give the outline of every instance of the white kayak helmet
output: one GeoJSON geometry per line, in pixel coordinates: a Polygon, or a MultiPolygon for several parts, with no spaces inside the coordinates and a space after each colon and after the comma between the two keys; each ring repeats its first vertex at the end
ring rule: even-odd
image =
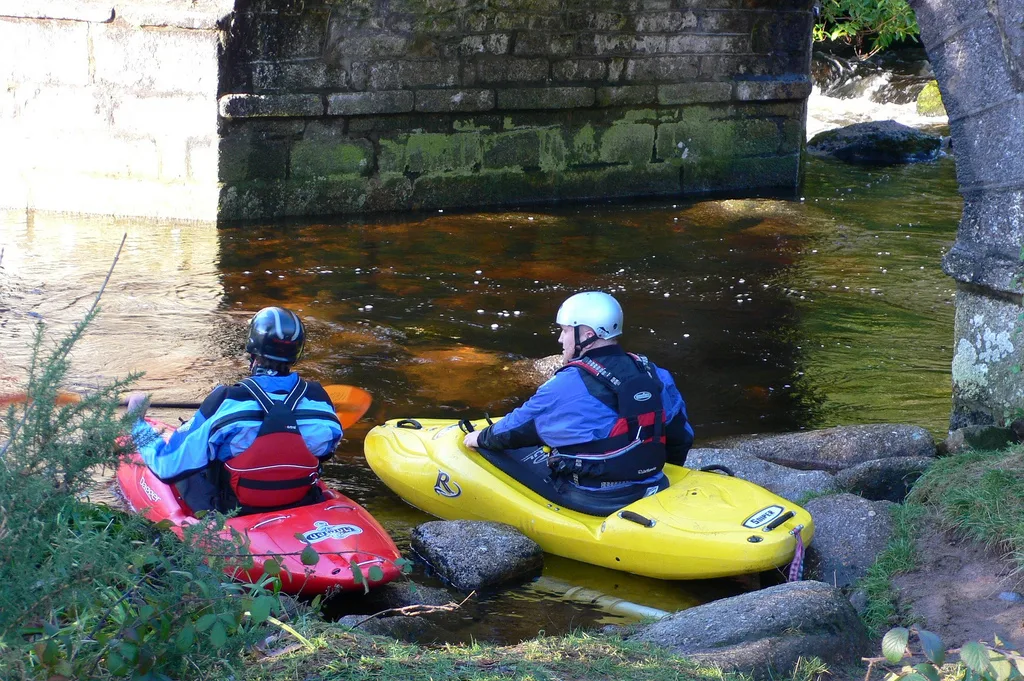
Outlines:
{"type": "Polygon", "coordinates": [[[556,315],[556,323],[573,327],[584,325],[593,329],[597,337],[603,339],[610,339],[621,335],[623,323],[623,314],[621,306],[615,298],[607,293],[596,291],[588,291],[575,294],[563,302],[556,315]]]}

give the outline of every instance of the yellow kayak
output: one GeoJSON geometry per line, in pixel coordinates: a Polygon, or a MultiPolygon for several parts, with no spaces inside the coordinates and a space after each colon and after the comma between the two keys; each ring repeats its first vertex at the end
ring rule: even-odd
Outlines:
{"type": "MultiPolygon", "coordinates": [[[[508,476],[478,453],[464,446],[459,421],[438,419],[402,419],[376,426],[365,436],[365,456],[373,471],[396,493],[414,507],[444,519],[465,519],[503,522],[518,529],[550,553],[601,566],[662,579],[703,579],[759,572],[787,564],[794,557],[797,527],[805,544],[813,537],[813,521],[806,510],[752,483],[726,475],[666,465],[664,470],[671,486],[651,496],[645,497],[606,517],[593,516],[560,507],[508,476]]],[[[482,428],[487,422],[477,421],[473,426],[482,428]]]]}

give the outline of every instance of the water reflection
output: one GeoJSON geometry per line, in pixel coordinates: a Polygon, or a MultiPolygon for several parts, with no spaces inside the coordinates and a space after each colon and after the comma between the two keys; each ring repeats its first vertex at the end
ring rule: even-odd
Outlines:
{"type": "MultiPolygon", "coordinates": [[[[949,409],[953,284],[939,271],[940,256],[953,240],[960,209],[951,159],[935,163],[879,171],[814,160],[808,164],[803,198],[793,202],[768,199],[594,206],[484,214],[449,214],[329,223],[251,226],[222,229],[46,216],[0,215],[0,327],[0,384],[7,389],[24,377],[32,328],[42,318],[54,333],[73,325],[92,301],[124,230],[129,240],[103,300],[103,314],[74,354],[73,388],[136,370],[147,371],[139,386],[167,399],[200,399],[215,382],[237,381],[246,366],[240,354],[246,317],[261,306],[280,303],[298,310],[308,322],[309,339],[303,372],[323,382],[360,384],[375,395],[369,417],[348,432],[327,477],[374,513],[406,548],[410,530],[428,517],[405,505],[376,479],[362,458],[362,438],[372,423],[399,416],[455,416],[503,413],[533,392],[534,379],[516,370],[516,359],[557,353],[552,317],[562,299],[585,287],[612,290],[627,312],[624,345],[673,371],[688,403],[700,444],[722,435],[898,420],[944,432],[949,409]]],[[[605,616],[576,604],[538,609],[552,598],[524,586],[466,612],[461,635],[506,641],[601,619],[605,616]]],[[[672,583],[643,579],[549,557],[544,574],[659,608],[684,607],[747,588],[742,582],[672,583]]],[[[161,413],[167,421],[188,414],[161,413]]]]}

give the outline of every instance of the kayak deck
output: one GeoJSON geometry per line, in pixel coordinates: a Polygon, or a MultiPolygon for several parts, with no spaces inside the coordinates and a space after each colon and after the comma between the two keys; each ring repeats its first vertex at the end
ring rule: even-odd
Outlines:
{"type": "Polygon", "coordinates": [[[668,465],[664,468],[671,484],[667,489],[637,501],[606,517],[592,516],[558,506],[518,482],[461,443],[464,434],[455,420],[418,419],[419,429],[410,426],[410,420],[392,420],[369,431],[364,447],[368,464],[388,486],[411,505],[444,519],[472,519],[508,523],[533,539],[547,552],[610,568],[663,579],[700,579],[751,573],[776,568],[792,560],[797,543],[793,532],[798,527],[805,544],[813,537],[813,522],[806,510],[754,484],[729,476],[668,465]]]}
{"type": "MultiPolygon", "coordinates": [[[[253,560],[252,567],[231,569],[231,576],[246,582],[256,582],[263,576],[265,562],[274,556],[281,566],[280,579],[285,593],[311,595],[340,590],[364,590],[363,578],[372,586],[383,585],[402,574],[397,562],[402,555],[382,526],[360,505],[338,492],[321,485],[325,499],[318,503],[276,511],[238,516],[227,520],[221,536],[230,540],[232,528],[248,541],[253,560]],[[303,565],[299,556],[308,545],[318,552],[319,560],[312,566],[303,565]]],[[[131,510],[154,522],[169,520],[173,525],[172,530],[181,538],[185,526],[199,521],[183,503],[175,488],[160,481],[135,453],[121,463],[117,471],[118,485],[131,510]]],[[[161,422],[147,419],[157,429],[169,434],[171,429],[161,422]]]]}

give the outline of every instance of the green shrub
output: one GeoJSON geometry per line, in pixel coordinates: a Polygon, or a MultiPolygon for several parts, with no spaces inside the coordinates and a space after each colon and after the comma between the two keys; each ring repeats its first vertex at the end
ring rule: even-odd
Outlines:
{"type": "Polygon", "coordinates": [[[226,678],[237,673],[243,651],[262,637],[261,624],[282,607],[277,596],[278,581],[270,576],[257,585],[234,583],[222,572],[230,563],[245,566],[245,546],[241,536],[227,542],[217,536],[224,519],[212,515],[186,532],[185,541],[139,517],[85,502],[97,470],[116,466],[127,450],[136,448],[123,434],[129,431],[136,415],[119,413],[119,395],[136,376],[101,387],[74,404],[57,405],[58,390],[69,368],[68,354],[95,314],[91,313],[46,355],[43,326],[37,330],[26,390],[28,400],[7,410],[0,447],[0,639],[0,678],[92,678],[129,677],[143,679],[226,678]]]}
{"type": "Polygon", "coordinates": [[[862,58],[870,56],[898,41],[918,36],[919,32],[915,14],[905,0],[822,0],[819,21],[814,28],[814,41],[832,40],[850,43],[862,58]]]}

